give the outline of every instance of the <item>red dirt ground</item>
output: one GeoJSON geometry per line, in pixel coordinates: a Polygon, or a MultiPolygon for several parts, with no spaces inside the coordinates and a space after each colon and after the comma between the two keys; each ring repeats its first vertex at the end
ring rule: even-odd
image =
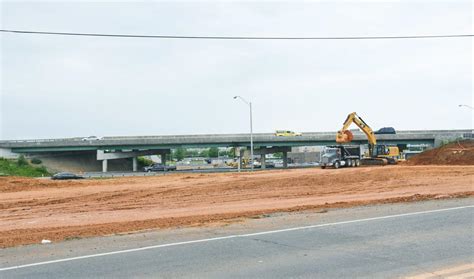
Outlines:
{"type": "Polygon", "coordinates": [[[419,200],[473,196],[474,166],[389,166],[385,167],[350,168],[333,170],[310,169],[281,170],[250,173],[192,174],[173,174],[157,177],[131,177],[115,179],[73,181],[58,181],[9,177],[0,179],[0,248],[24,244],[38,243],[43,239],[58,241],[70,238],[95,236],[157,228],[200,225],[269,213],[361,205],[379,203],[415,201],[419,200]]]}

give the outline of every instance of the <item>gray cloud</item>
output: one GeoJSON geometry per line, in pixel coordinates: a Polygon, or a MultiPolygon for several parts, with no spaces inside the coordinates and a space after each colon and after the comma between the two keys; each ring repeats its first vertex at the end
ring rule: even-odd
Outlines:
{"type": "MultiPolygon", "coordinates": [[[[253,101],[255,109],[255,131],[268,132],[278,129],[291,129],[299,131],[325,131],[338,129],[347,113],[357,111],[374,127],[393,126],[399,129],[433,129],[472,128],[472,111],[456,107],[460,103],[472,104],[472,39],[395,40],[377,41],[249,41],[156,40],[42,36],[3,34],[0,38],[2,59],[1,110],[1,138],[41,138],[90,135],[118,135],[220,133],[247,132],[248,126],[246,106],[231,99],[235,95],[241,95],[253,101]]],[[[355,3],[339,2],[260,3],[248,2],[178,2],[102,3],[80,2],[2,2],[2,28],[81,32],[200,35],[293,36],[358,36],[472,33],[471,2],[423,2],[403,1],[390,3],[362,2],[355,3]]]]}

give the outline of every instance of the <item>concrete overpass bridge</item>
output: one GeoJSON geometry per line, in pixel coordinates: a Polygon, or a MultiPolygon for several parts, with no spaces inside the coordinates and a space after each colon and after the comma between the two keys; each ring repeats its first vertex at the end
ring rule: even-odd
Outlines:
{"type": "MultiPolygon", "coordinates": [[[[25,140],[10,140],[0,141],[0,157],[15,157],[21,154],[46,158],[48,157],[78,159],[88,156],[95,158],[87,160],[93,165],[102,164],[102,170],[107,172],[109,160],[120,160],[132,158],[132,170],[137,171],[137,164],[136,157],[145,155],[158,154],[163,158],[175,148],[237,147],[242,151],[250,147],[249,134],[211,134],[207,135],[146,136],[106,137],[99,140],[83,140],[83,138],[47,139],[25,140]]],[[[316,146],[336,144],[335,139],[336,132],[307,132],[301,136],[289,137],[278,137],[271,133],[260,133],[254,134],[254,145],[256,150],[255,155],[263,155],[282,151],[284,155],[284,162],[286,166],[286,154],[292,147],[303,146],[316,146]]],[[[463,130],[433,130],[399,131],[395,134],[377,135],[378,142],[382,144],[404,145],[411,144],[426,144],[434,147],[439,145],[443,142],[463,138],[473,138],[473,129],[465,129],[463,130]]],[[[363,133],[356,131],[353,144],[367,144],[367,139],[363,133]]]]}

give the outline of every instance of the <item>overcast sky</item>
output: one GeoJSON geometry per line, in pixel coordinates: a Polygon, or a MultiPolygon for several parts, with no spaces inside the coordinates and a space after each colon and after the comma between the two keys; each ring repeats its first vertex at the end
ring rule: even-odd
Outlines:
{"type": "MultiPolygon", "coordinates": [[[[10,34],[1,34],[0,139],[9,139],[89,136],[235,133],[248,132],[248,109],[246,105],[233,99],[233,95],[241,95],[254,103],[254,132],[271,132],[277,129],[288,129],[298,131],[334,131],[339,129],[348,113],[355,111],[375,129],[390,125],[398,129],[439,129],[472,128],[472,110],[459,108],[458,103],[473,105],[472,88],[473,41],[469,38],[398,40],[331,41],[230,41],[103,38],[10,34]]],[[[444,34],[473,34],[471,1],[334,2],[147,2],[41,2],[1,1],[1,28],[64,32],[228,36],[380,36],[444,34]]]]}

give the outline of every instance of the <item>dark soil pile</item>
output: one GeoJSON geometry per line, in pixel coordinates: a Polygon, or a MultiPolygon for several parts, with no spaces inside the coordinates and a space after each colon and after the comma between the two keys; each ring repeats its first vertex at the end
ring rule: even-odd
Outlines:
{"type": "Polygon", "coordinates": [[[474,140],[465,140],[457,142],[451,143],[434,149],[428,150],[413,157],[408,160],[407,163],[409,165],[474,165],[474,140]]]}

